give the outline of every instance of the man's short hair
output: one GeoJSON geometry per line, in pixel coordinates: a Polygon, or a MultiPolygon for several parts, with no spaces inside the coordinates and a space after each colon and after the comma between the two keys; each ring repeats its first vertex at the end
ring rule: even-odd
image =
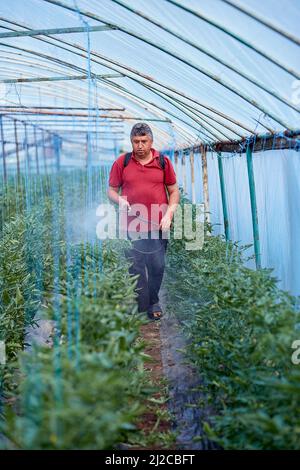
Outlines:
{"type": "Polygon", "coordinates": [[[153,134],[151,129],[149,125],[141,122],[142,123],[138,123],[133,126],[130,134],[130,138],[132,141],[132,138],[136,136],[140,136],[149,135],[153,141],[153,134]]]}

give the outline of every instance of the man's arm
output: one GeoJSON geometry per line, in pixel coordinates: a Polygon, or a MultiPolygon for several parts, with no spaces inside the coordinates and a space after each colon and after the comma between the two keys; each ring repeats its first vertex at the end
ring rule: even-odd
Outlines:
{"type": "Polygon", "coordinates": [[[169,197],[168,208],[165,215],[164,216],[161,221],[160,225],[161,229],[165,231],[169,229],[171,225],[172,219],[175,211],[179,203],[180,199],[180,194],[179,189],[177,183],[174,183],[176,184],[166,186],[169,197]]]}
{"type": "Polygon", "coordinates": [[[127,209],[130,210],[130,205],[128,201],[126,199],[119,195],[119,189],[121,188],[117,187],[109,186],[107,193],[109,199],[120,206],[120,210],[121,209],[129,208],[127,209]]]}

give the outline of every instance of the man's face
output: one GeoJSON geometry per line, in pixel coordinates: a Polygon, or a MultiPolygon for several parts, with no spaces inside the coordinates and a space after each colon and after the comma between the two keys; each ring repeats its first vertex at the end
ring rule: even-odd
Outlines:
{"type": "Polygon", "coordinates": [[[131,141],[132,142],[132,146],[134,153],[138,158],[143,158],[148,156],[146,155],[149,155],[152,145],[153,141],[149,135],[146,135],[142,136],[134,136],[131,141]]]}

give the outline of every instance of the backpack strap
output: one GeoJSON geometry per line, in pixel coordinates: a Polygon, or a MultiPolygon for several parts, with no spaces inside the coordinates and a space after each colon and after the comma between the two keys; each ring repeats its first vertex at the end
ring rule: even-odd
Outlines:
{"type": "Polygon", "coordinates": [[[161,153],[159,153],[159,159],[160,165],[163,170],[165,169],[165,158],[163,154],[161,153]]]}
{"type": "MultiPolygon", "coordinates": [[[[159,161],[160,165],[163,170],[165,169],[165,159],[163,154],[161,153],[159,153],[159,161]]],[[[130,152],[125,154],[124,163],[124,169],[127,166],[130,160],[131,156],[132,153],[130,152]]]]}
{"type": "Polygon", "coordinates": [[[127,166],[130,160],[131,156],[131,152],[127,153],[126,153],[124,161],[124,168],[127,166]]]}

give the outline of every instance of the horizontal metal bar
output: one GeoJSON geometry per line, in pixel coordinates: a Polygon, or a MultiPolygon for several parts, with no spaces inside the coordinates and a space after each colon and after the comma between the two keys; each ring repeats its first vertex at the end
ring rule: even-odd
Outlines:
{"type": "MultiPolygon", "coordinates": [[[[61,127],[62,129],[65,128],[69,128],[69,126],[74,126],[74,131],[78,128],[84,128],[84,125],[86,125],[89,123],[85,120],[83,121],[79,119],[80,120],[73,121],[60,121],[50,120],[52,121],[44,120],[32,121],[30,122],[37,125],[42,124],[47,124],[51,130],[51,126],[57,127],[57,128],[61,127]]],[[[106,129],[110,130],[111,129],[118,129],[123,130],[124,126],[121,125],[115,126],[112,124],[108,124],[104,126],[99,122],[95,121],[92,122],[92,127],[95,127],[95,124],[97,124],[96,128],[106,131],[106,129]]],[[[6,123],[4,126],[5,131],[6,129],[6,132],[10,132],[13,128],[13,122],[9,123],[6,123]]]]}
{"type": "MultiPolygon", "coordinates": [[[[0,83],[4,83],[8,84],[13,83],[20,83],[43,82],[60,81],[79,80],[85,80],[90,78],[86,75],[74,75],[72,76],[68,76],[46,77],[27,78],[9,79],[0,79],[0,83]]],[[[121,74],[108,74],[98,75],[94,74],[93,73],[92,78],[119,78],[124,76],[121,74]]]]}
{"type": "Polygon", "coordinates": [[[97,32],[113,30],[119,29],[113,25],[103,25],[101,26],[77,27],[62,28],[48,29],[43,29],[35,30],[10,32],[0,33],[0,38],[7,38],[27,36],[51,35],[61,34],[80,33],[93,32],[97,32]]]}
{"type": "MultiPolygon", "coordinates": [[[[53,128],[53,130],[55,129],[59,134],[70,133],[81,133],[86,134],[95,133],[100,136],[103,135],[108,136],[112,135],[113,137],[114,135],[119,136],[125,135],[125,132],[114,131],[100,132],[94,129],[95,130],[89,129],[85,129],[77,130],[75,129],[53,128]]],[[[29,136],[33,135],[35,134],[28,133],[29,136]]],[[[4,143],[8,143],[7,139],[4,143]]],[[[12,143],[14,142],[9,142],[12,143]]]]}
{"type": "MultiPolygon", "coordinates": [[[[108,140],[109,141],[113,140],[118,141],[123,141],[124,139],[124,137],[100,137],[99,139],[100,141],[104,141],[108,140]]],[[[86,134],[88,134],[87,132],[86,134]]]]}
{"type": "MultiPolygon", "coordinates": [[[[30,106],[29,109],[46,110],[74,110],[78,111],[85,110],[89,110],[110,111],[123,111],[127,108],[106,108],[98,107],[100,108],[94,107],[89,108],[87,107],[73,107],[67,106],[63,107],[53,106],[30,106]]],[[[26,106],[8,105],[0,105],[1,110],[2,109],[12,109],[10,108],[17,109],[22,109],[27,110],[26,106]]]]}
{"type": "MultiPolygon", "coordinates": [[[[52,137],[47,137],[47,138],[37,141],[39,142],[29,143],[24,143],[26,142],[20,143],[18,145],[18,150],[19,152],[26,149],[27,148],[35,147],[37,145],[42,145],[45,143],[51,142],[52,141],[52,137]]],[[[6,157],[9,156],[16,154],[16,149],[14,149],[7,152],[6,153],[6,157]]]]}
{"type": "MultiPolygon", "coordinates": [[[[60,111],[56,111],[58,112],[52,111],[38,111],[27,109],[29,110],[17,110],[13,109],[9,110],[5,110],[0,107],[0,114],[20,115],[47,116],[53,116],[52,121],[56,122],[54,119],[62,117],[77,117],[86,118],[85,120],[89,118],[92,120],[96,121],[104,116],[95,114],[90,115],[83,112],[69,112],[71,113],[60,111]]],[[[113,115],[108,117],[114,117],[113,115]]],[[[56,121],[60,123],[60,120],[56,121]]],[[[118,118],[121,119],[121,117],[118,118]]]]}
{"type": "MultiPolygon", "coordinates": [[[[300,129],[296,130],[286,130],[280,133],[276,134],[263,134],[255,136],[255,145],[251,146],[253,152],[264,151],[262,150],[292,149],[291,144],[295,144],[299,143],[300,139],[300,129]]],[[[246,137],[238,141],[228,141],[218,142],[206,147],[208,151],[211,150],[218,152],[239,153],[246,153],[247,144],[250,139],[246,137]]],[[[195,153],[200,151],[200,146],[196,145],[196,146],[184,148],[183,151],[186,152],[193,150],[195,153]]]]}
{"type": "MultiPolygon", "coordinates": [[[[0,114],[9,114],[13,115],[14,114],[26,115],[57,116],[83,117],[90,118],[94,118],[96,119],[102,117],[107,117],[112,118],[115,116],[107,116],[92,114],[94,115],[89,115],[88,113],[80,112],[70,112],[70,113],[62,111],[50,111],[45,110],[45,111],[32,110],[28,109],[24,110],[20,109],[16,109],[12,108],[11,110],[3,110],[0,106],[0,114]]],[[[120,120],[123,117],[119,117],[120,120]]]]}
{"type": "MultiPolygon", "coordinates": [[[[53,132],[52,132],[47,129],[41,127],[35,123],[30,122],[30,121],[17,118],[14,116],[9,115],[11,114],[6,114],[2,113],[1,115],[0,113],[0,117],[4,117],[12,122],[22,123],[20,124],[31,126],[31,128],[35,128],[44,132],[52,136],[52,137],[55,135],[58,135],[53,132]]],[[[27,129],[30,130],[30,128],[27,129]]]]}
{"type": "MultiPolygon", "coordinates": [[[[10,113],[5,112],[1,111],[1,107],[0,109],[0,115],[5,115],[7,114],[12,115],[16,114],[27,115],[38,115],[36,114],[43,115],[51,115],[77,117],[75,116],[82,117],[91,117],[87,115],[89,114],[77,113],[66,113],[62,112],[54,113],[50,111],[43,112],[39,112],[33,111],[32,113],[28,111],[24,112],[19,110],[10,112],[10,113]]],[[[98,116],[92,116],[94,117],[103,119],[107,118],[111,120],[117,119],[118,120],[131,120],[148,121],[167,122],[171,122],[171,120],[169,119],[147,118],[146,118],[142,116],[134,117],[136,116],[118,116],[104,115],[100,115],[98,116]]]]}
{"type": "Polygon", "coordinates": [[[96,135],[102,134],[98,131],[94,130],[85,131],[87,130],[78,130],[74,129],[76,130],[60,130],[59,133],[62,134],[68,134],[73,133],[86,135],[87,133],[92,134],[98,134],[96,135]]]}

